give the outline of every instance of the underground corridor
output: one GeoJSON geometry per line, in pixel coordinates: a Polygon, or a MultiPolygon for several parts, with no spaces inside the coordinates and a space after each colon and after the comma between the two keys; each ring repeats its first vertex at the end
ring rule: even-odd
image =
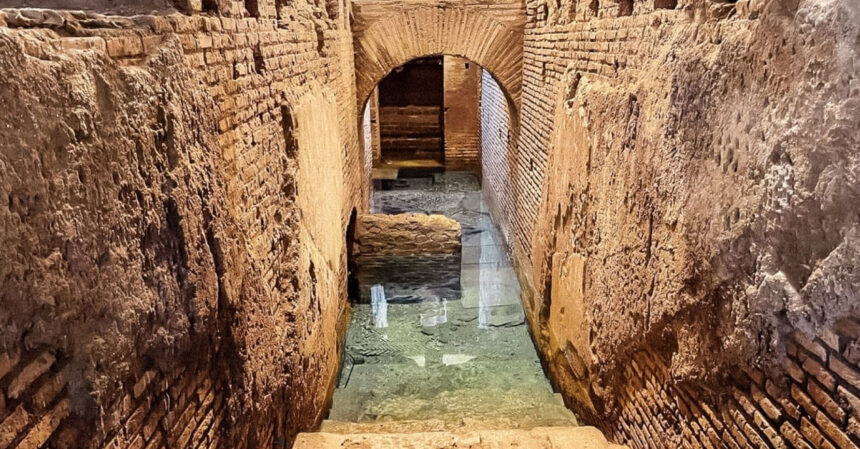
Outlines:
{"type": "Polygon", "coordinates": [[[517,449],[860,449],[860,107],[860,9],[850,0],[0,0],[0,374],[0,449],[517,449]]]}
{"type": "MultiPolygon", "coordinates": [[[[513,120],[507,100],[491,74],[467,59],[450,56],[418,58],[396,68],[381,81],[366,103],[362,129],[373,168],[370,213],[362,215],[347,229],[351,317],[346,333],[340,373],[328,416],[319,432],[341,434],[442,432],[464,427],[479,431],[550,428],[561,437],[578,422],[543,372],[537,352],[526,325],[518,281],[505,242],[490,213],[481,184],[481,134],[500,132],[484,127],[481,110],[513,120]]],[[[303,434],[295,447],[321,447],[334,444],[318,434],[303,434]]],[[[603,438],[587,435],[568,437],[599,444],[603,438]]],[[[518,438],[540,439],[526,432],[518,438]]]]}

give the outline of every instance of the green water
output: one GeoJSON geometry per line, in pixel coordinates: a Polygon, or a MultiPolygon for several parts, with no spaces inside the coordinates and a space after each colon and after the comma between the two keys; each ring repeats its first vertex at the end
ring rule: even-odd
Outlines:
{"type": "MultiPolygon", "coordinates": [[[[379,287],[388,289],[385,304],[355,304],[347,335],[343,370],[329,417],[331,421],[358,423],[431,420],[456,426],[469,422],[502,423],[509,428],[575,424],[575,419],[552,389],[542,370],[527,328],[520,298],[520,289],[498,230],[490,218],[477,179],[468,173],[449,173],[437,177],[434,183],[416,182],[401,190],[376,192],[374,196],[374,212],[395,213],[411,211],[443,214],[460,221],[463,231],[463,247],[459,273],[460,291],[446,295],[417,284],[404,290],[401,280],[410,268],[407,263],[396,272],[382,273],[379,287]]],[[[440,276],[450,276],[450,271],[439,270],[440,276]]]]}

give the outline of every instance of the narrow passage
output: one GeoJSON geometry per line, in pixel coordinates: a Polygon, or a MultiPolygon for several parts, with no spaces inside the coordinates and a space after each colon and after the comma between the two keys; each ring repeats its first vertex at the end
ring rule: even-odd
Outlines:
{"type": "Polygon", "coordinates": [[[353,317],[348,329],[342,372],[328,420],[322,425],[322,432],[403,431],[417,432],[456,429],[527,429],[536,427],[576,425],[576,420],[545,377],[527,327],[520,298],[520,288],[498,229],[490,217],[477,176],[468,172],[447,172],[430,177],[401,179],[389,186],[392,190],[376,190],[373,199],[373,212],[390,214],[412,212],[444,215],[460,222],[462,229],[462,260],[414,256],[393,259],[385,264],[358,267],[360,280],[374,279],[360,284],[361,301],[353,306],[353,317]]]}

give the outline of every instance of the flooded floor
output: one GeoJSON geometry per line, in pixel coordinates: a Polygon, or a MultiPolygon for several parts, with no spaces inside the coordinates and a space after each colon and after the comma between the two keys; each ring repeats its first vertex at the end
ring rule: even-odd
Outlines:
{"type": "Polygon", "coordinates": [[[543,372],[525,322],[518,283],[498,231],[491,219],[482,195],[478,179],[470,173],[448,172],[442,175],[405,182],[394,190],[376,191],[373,200],[374,213],[421,212],[446,215],[460,222],[462,227],[462,260],[454,260],[454,270],[427,268],[422,261],[395,261],[392,266],[381,268],[373,285],[361,285],[364,303],[354,305],[352,320],[348,329],[343,369],[327,425],[335,423],[431,422],[438,428],[475,424],[486,427],[526,428],[575,424],[575,418],[553,391],[543,372]]]}

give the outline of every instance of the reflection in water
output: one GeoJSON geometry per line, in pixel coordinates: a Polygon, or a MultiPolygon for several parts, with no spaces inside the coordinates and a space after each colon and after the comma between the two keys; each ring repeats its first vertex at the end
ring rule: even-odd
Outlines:
{"type": "Polygon", "coordinates": [[[360,286],[370,304],[355,304],[346,342],[343,373],[335,394],[329,420],[363,422],[430,420],[452,426],[491,422],[508,428],[574,424],[575,419],[552,389],[543,372],[525,323],[518,283],[499,232],[489,216],[477,179],[472,175],[448,172],[431,186],[414,189],[374,192],[375,212],[396,213],[411,211],[443,214],[460,221],[463,231],[462,259],[431,259],[421,256],[393,261],[389,264],[359,265],[359,270],[371,270],[364,279],[373,281],[360,286]]]}
{"type": "Polygon", "coordinates": [[[437,325],[447,323],[447,302],[444,298],[440,301],[437,297],[427,302],[431,308],[427,313],[420,313],[420,325],[423,327],[433,327],[437,325]]]}
{"type": "Polygon", "coordinates": [[[385,296],[383,286],[378,284],[371,287],[372,311],[376,328],[388,328],[388,305],[385,296]]]}

